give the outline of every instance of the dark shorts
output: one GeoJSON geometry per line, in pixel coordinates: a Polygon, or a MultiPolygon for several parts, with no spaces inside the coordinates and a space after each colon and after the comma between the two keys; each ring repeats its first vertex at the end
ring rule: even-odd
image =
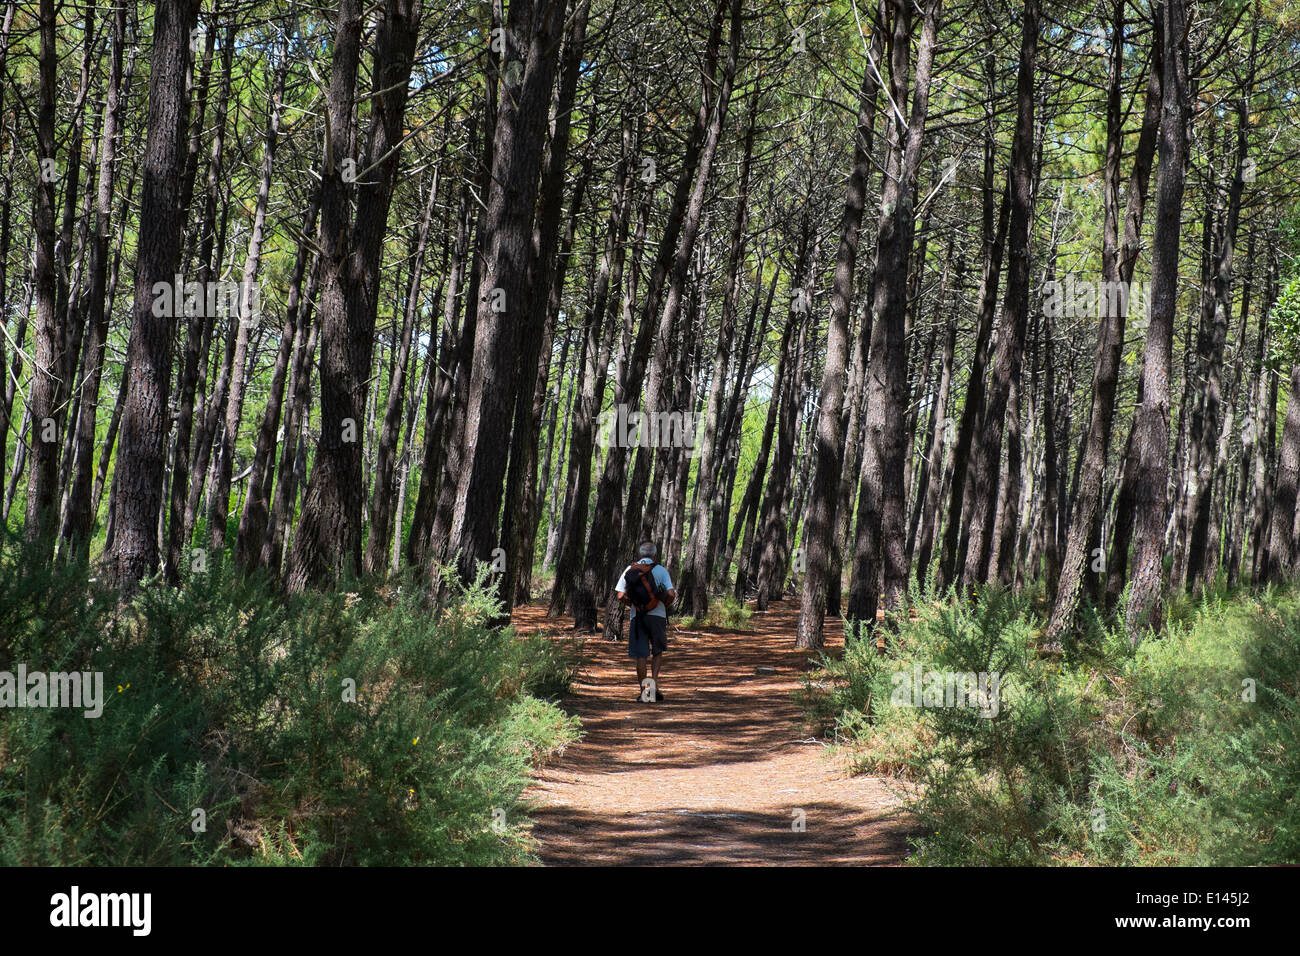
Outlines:
{"type": "Polygon", "coordinates": [[[636,615],[629,620],[629,658],[645,658],[663,653],[667,646],[666,618],[656,615],[636,615]]]}

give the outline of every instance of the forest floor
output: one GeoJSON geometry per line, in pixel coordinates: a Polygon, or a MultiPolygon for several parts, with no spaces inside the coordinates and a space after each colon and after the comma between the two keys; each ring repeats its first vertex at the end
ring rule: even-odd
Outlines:
{"type": "MultiPolygon", "coordinates": [[[[529,793],[541,860],[548,865],[876,865],[901,863],[914,822],[896,812],[902,802],[895,781],[847,774],[844,758],[809,736],[792,693],[817,655],[793,647],[798,604],[787,600],[751,617],[746,631],[705,628],[686,630],[670,617],[669,642],[660,679],[664,702],[640,703],[633,661],[627,655],[627,640],[606,641],[598,633],[586,637],[582,668],[563,705],[581,718],[585,737],[540,772],[529,793]]],[[[547,620],[543,603],[516,608],[513,623],[521,632],[539,630],[560,636],[573,634],[564,621],[547,620]]],[[[834,654],[843,645],[839,619],[826,619],[827,651],[834,654]]]]}

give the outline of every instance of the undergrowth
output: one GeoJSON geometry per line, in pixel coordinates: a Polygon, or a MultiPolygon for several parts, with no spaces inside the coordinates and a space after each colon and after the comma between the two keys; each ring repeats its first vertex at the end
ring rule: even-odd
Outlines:
{"type": "Polygon", "coordinates": [[[911,782],[907,804],[924,834],[913,841],[911,863],[945,865],[991,864],[1226,865],[1275,864],[1300,862],[1300,815],[1294,797],[1300,785],[1300,600],[1296,590],[1219,591],[1173,606],[1165,630],[1135,643],[1123,628],[1089,613],[1082,633],[1056,649],[1042,648],[1043,611],[1036,596],[986,590],[970,601],[913,592],[910,602],[919,615],[893,617],[884,654],[872,639],[850,637],[841,657],[824,656],[799,695],[810,724],[845,749],[856,772],[898,776],[911,782]],[[960,705],[961,696],[936,693],[911,707],[912,690],[980,674],[997,675],[996,706],[960,705]]]}
{"type": "Polygon", "coordinates": [[[543,637],[523,637],[487,624],[497,614],[483,576],[467,587],[450,580],[446,605],[436,609],[412,582],[285,596],[265,581],[218,568],[190,576],[179,589],[147,584],[125,608],[82,567],[48,568],[10,538],[0,548],[0,671],[101,671],[104,685],[103,715],[88,719],[79,708],[0,709],[0,865],[349,864],[519,864],[535,859],[523,794],[533,770],[579,737],[579,724],[549,700],[563,693],[576,670],[576,653],[543,637]]]}

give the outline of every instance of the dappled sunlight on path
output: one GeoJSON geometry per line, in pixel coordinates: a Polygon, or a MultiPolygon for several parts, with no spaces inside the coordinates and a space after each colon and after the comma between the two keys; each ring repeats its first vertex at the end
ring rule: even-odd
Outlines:
{"type": "MultiPolygon", "coordinates": [[[[672,618],[660,684],[666,700],[657,704],[641,703],[626,641],[604,641],[597,632],[587,638],[583,667],[564,705],[581,717],[586,737],[541,772],[527,796],[536,804],[534,833],[546,864],[635,864],[863,865],[899,863],[905,854],[910,821],[896,815],[898,788],[879,778],[847,775],[842,759],[808,736],[792,694],[815,656],[792,646],[798,604],[786,600],[751,618],[751,631],[685,630],[672,618]]],[[[570,636],[570,620],[546,620],[543,605],[530,605],[515,610],[515,627],[570,636]]],[[[843,644],[838,619],[827,618],[827,645],[832,651],[843,644]]]]}

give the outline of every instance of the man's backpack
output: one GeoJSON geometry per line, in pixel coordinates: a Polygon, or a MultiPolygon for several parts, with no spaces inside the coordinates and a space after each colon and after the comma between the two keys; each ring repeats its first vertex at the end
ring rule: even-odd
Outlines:
{"type": "Polygon", "coordinates": [[[643,564],[638,562],[629,566],[623,574],[627,587],[625,592],[638,614],[649,613],[661,604],[653,575],[654,564],[643,564]]]}

